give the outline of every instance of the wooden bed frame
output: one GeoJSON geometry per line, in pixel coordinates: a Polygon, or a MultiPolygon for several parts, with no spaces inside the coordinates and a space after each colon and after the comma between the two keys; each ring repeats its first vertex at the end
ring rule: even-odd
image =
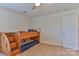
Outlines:
{"type": "Polygon", "coordinates": [[[30,38],[39,42],[40,33],[38,32],[24,32],[20,34],[21,36],[20,35],[21,39],[20,37],[21,40],[25,39],[29,39],[30,38]]]}
{"type": "Polygon", "coordinates": [[[0,51],[9,56],[9,55],[13,55],[11,56],[21,53],[20,48],[21,50],[20,44],[21,46],[21,41],[26,39],[30,39],[29,38],[33,40],[36,40],[38,43],[40,40],[39,41],[40,37],[40,33],[38,32],[17,32],[3,33],[4,32],[0,33],[0,37],[1,45],[0,51]],[[15,39],[12,39],[16,41],[13,43],[16,43],[17,49],[17,50],[13,52],[11,51],[11,47],[15,47],[15,44],[11,44],[10,42],[12,37],[13,38],[15,39]]]}

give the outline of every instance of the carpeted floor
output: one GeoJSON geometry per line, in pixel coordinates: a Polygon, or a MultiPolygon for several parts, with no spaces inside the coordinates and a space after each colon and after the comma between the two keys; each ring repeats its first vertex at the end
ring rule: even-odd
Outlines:
{"type": "Polygon", "coordinates": [[[79,51],[77,51],[70,49],[65,48],[58,46],[52,45],[44,44],[40,43],[42,44],[38,44],[27,50],[21,54],[16,55],[19,56],[79,56],[79,51]]]}

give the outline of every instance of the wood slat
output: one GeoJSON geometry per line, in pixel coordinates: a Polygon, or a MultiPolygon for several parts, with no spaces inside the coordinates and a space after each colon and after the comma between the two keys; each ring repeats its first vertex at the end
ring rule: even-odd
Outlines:
{"type": "Polygon", "coordinates": [[[9,41],[11,42],[15,41],[14,38],[15,37],[8,37],[9,41]]]}
{"type": "Polygon", "coordinates": [[[14,43],[10,43],[11,50],[13,48],[14,48],[18,47],[16,46],[16,42],[12,42],[14,43]]]}
{"type": "Polygon", "coordinates": [[[16,55],[20,53],[20,50],[18,49],[16,49],[12,51],[10,55],[12,56],[16,55]]]}

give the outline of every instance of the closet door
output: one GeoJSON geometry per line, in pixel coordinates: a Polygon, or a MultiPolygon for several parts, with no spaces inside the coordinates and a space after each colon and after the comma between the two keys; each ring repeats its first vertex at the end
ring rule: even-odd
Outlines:
{"type": "Polygon", "coordinates": [[[65,15],[67,16],[63,16],[62,25],[62,30],[63,28],[62,32],[63,30],[63,36],[62,34],[63,40],[63,46],[67,48],[76,49],[78,49],[78,45],[77,32],[77,19],[78,21],[77,15],[65,15]]]}

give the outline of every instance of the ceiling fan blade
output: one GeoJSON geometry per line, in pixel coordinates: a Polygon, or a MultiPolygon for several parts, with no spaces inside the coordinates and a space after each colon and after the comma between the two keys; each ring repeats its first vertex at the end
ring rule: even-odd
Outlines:
{"type": "Polygon", "coordinates": [[[34,5],[32,9],[35,9],[37,7],[35,6],[34,5]]]}

